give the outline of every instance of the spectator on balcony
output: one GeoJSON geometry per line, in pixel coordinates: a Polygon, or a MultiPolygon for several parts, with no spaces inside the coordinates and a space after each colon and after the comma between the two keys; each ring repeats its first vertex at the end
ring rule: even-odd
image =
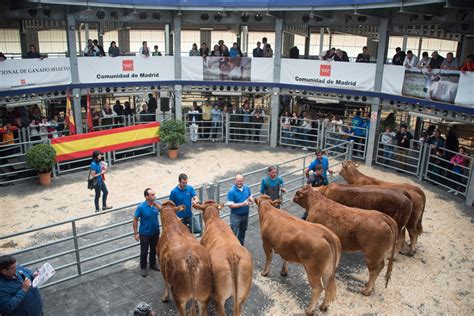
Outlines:
{"type": "Polygon", "coordinates": [[[232,57],[243,57],[243,55],[237,42],[234,42],[232,47],[229,52],[231,58],[232,57]]]}
{"type": "Polygon", "coordinates": [[[471,72],[473,72],[474,70],[474,55],[468,55],[464,64],[461,68],[461,72],[465,73],[466,71],[471,72]]]}
{"type": "Polygon", "coordinates": [[[222,56],[221,53],[219,46],[220,45],[214,45],[214,48],[212,52],[211,51],[211,56],[219,57],[222,56]]]}
{"type": "Polygon", "coordinates": [[[297,46],[292,47],[289,51],[289,57],[293,59],[299,59],[299,50],[297,46]]]}
{"type": "Polygon", "coordinates": [[[331,61],[334,60],[336,52],[336,49],[334,48],[330,48],[332,49],[327,50],[325,54],[323,55],[322,59],[327,61],[331,61]]]}
{"type": "Polygon", "coordinates": [[[120,50],[118,46],[117,46],[115,41],[112,41],[108,50],[108,53],[110,57],[116,57],[120,56],[120,50]]]}
{"type": "Polygon", "coordinates": [[[426,68],[428,67],[430,62],[430,58],[428,52],[423,52],[422,54],[422,58],[418,61],[417,66],[419,68],[426,68]]]}
{"type": "Polygon", "coordinates": [[[362,53],[359,53],[356,59],[356,62],[361,63],[369,63],[370,61],[370,53],[369,55],[367,46],[364,46],[363,49],[362,53]]]}
{"type": "Polygon", "coordinates": [[[39,141],[41,140],[39,128],[39,124],[40,120],[32,119],[30,124],[29,127],[29,132],[30,140],[34,142],[39,141]]]}
{"type": "Polygon", "coordinates": [[[109,128],[111,128],[113,124],[113,118],[117,116],[117,113],[111,108],[109,104],[105,104],[102,111],[102,118],[101,125],[105,126],[109,126],[109,128]]]}
{"type": "Polygon", "coordinates": [[[257,47],[253,49],[253,57],[263,57],[263,49],[261,49],[261,42],[257,42],[257,47]]]}
{"type": "Polygon", "coordinates": [[[262,49],[266,49],[265,48],[268,44],[268,39],[265,37],[263,37],[262,40],[262,49]]]}
{"type": "Polygon", "coordinates": [[[105,56],[105,52],[103,48],[103,46],[99,45],[98,41],[99,40],[95,39],[93,41],[94,46],[96,46],[97,47],[99,52],[97,56],[105,56]]]}
{"type": "Polygon", "coordinates": [[[229,55],[229,50],[227,46],[225,45],[223,40],[219,40],[218,42],[220,54],[222,54],[219,56],[223,56],[228,57],[229,55]]]}
{"type": "Polygon", "coordinates": [[[273,57],[273,51],[270,44],[266,44],[265,48],[263,50],[264,54],[263,52],[263,57],[265,57],[269,58],[273,57]]]}
{"type": "Polygon", "coordinates": [[[444,59],[443,57],[439,55],[437,51],[434,51],[431,56],[431,58],[429,64],[429,68],[432,69],[440,69],[444,59]]]}
{"type": "Polygon", "coordinates": [[[348,56],[346,52],[340,49],[337,49],[334,57],[334,61],[347,62],[349,62],[349,60],[348,56]]]}
{"type": "Polygon", "coordinates": [[[159,52],[159,50],[157,49],[159,49],[158,45],[154,45],[154,51],[152,52],[152,56],[162,56],[161,52],[159,52]]]}
{"type": "Polygon", "coordinates": [[[200,52],[199,51],[196,43],[193,43],[192,48],[189,52],[189,56],[200,56],[200,52]]]}
{"type": "Polygon", "coordinates": [[[441,64],[440,68],[442,69],[451,70],[457,70],[459,69],[459,65],[458,61],[454,56],[452,52],[448,52],[450,53],[447,53],[446,57],[441,64]]]}
{"type": "Polygon", "coordinates": [[[37,50],[36,46],[32,44],[29,46],[29,50],[26,56],[24,57],[27,59],[43,59],[43,58],[37,50]]]}
{"type": "Polygon", "coordinates": [[[95,45],[91,39],[89,39],[86,46],[83,51],[83,55],[86,56],[91,57],[98,56],[100,52],[99,48],[95,45]]]}
{"type": "MultiPolygon", "coordinates": [[[[96,127],[100,125],[101,113],[100,109],[94,108],[92,110],[92,122],[94,127],[96,127]]],[[[62,123],[62,127],[64,128],[64,120],[62,123]]]]}
{"type": "Polygon", "coordinates": [[[143,57],[149,57],[150,55],[150,50],[148,46],[147,45],[147,41],[143,41],[142,43],[142,47],[139,48],[139,55],[143,57]]]}
{"type": "Polygon", "coordinates": [[[124,106],[121,104],[120,100],[116,100],[116,102],[114,106],[113,107],[113,112],[114,110],[116,114],[120,116],[123,115],[124,110],[124,106]]]}
{"type": "Polygon", "coordinates": [[[399,168],[402,169],[406,169],[406,165],[408,160],[408,149],[410,149],[410,142],[413,138],[412,134],[407,130],[407,126],[406,124],[402,124],[400,128],[400,129],[399,133],[398,131],[395,137],[397,141],[397,146],[400,148],[397,148],[397,152],[398,156],[397,159],[400,163],[399,168]]]}
{"type": "Polygon", "coordinates": [[[209,56],[209,48],[208,48],[206,43],[204,41],[201,45],[201,49],[200,47],[199,52],[200,56],[205,57],[209,56]]]}
{"type": "Polygon", "coordinates": [[[402,51],[400,47],[398,47],[395,49],[396,53],[393,57],[392,60],[392,64],[395,65],[399,65],[399,66],[403,65],[403,63],[405,59],[406,56],[404,51],[402,51]]]}
{"type": "Polygon", "coordinates": [[[408,50],[404,61],[403,64],[407,69],[409,69],[413,67],[416,67],[418,63],[418,58],[416,55],[415,56],[411,50],[408,50]]]}
{"type": "MultiPolygon", "coordinates": [[[[469,163],[469,159],[466,154],[466,148],[464,147],[459,147],[459,149],[458,154],[457,154],[450,159],[451,165],[452,163],[452,171],[456,174],[453,174],[452,178],[456,183],[456,189],[455,196],[459,192],[464,193],[464,188],[463,186],[464,182],[463,177],[459,176],[464,173],[464,168],[466,168],[467,167],[469,163]]],[[[451,192],[455,191],[454,188],[447,192],[451,192]]]]}

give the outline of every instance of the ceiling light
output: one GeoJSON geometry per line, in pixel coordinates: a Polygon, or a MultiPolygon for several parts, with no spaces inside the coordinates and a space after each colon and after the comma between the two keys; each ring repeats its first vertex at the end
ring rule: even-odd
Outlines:
{"type": "Polygon", "coordinates": [[[263,20],[263,15],[259,12],[257,13],[256,13],[254,17],[255,21],[259,22],[263,20]]]}
{"type": "Polygon", "coordinates": [[[200,20],[207,21],[209,18],[209,14],[205,13],[203,13],[204,14],[201,14],[200,18],[202,19],[200,20]]]}
{"type": "Polygon", "coordinates": [[[152,14],[152,18],[155,20],[160,20],[161,18],[161,14],[159,12],[155,12],[152,14]]]}
{"type": "Polygon", "coordinates": [[[139,19],[143,20],[147,19],[147,13],[145,12],[140,12],[139,15],[139,19]]]}
{"type": "Polygon", "coordinates": [[[241,17],[241,21],[244,22],[248,22],[248,21],[250,17],[248,14],[249,13],[243,12],[245,13],[242,13],[241,17]]]}
{"type": "Polygon", "coordinates": [[[104,10],[101,9],[97,11],[96,15],[99,20],[101,20],[105,18],[106,14],[104,10]]]}
{"type": "Polygon", "coordinates": [[[218,12],[214,15],[214,17],[215,21],[220,22],[221,22],[222,18],[223,18],[222,13],[218,12]]]}

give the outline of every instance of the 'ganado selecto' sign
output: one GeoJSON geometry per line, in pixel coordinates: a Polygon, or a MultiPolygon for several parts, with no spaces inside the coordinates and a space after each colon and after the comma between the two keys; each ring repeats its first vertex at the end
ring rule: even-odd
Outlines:
{"type": "Polygon", "coordinates": [[[70,63],[68,58],[46,58],[42,60],[37,59],[6,60],[0,63],[0,91],[16,89],[21,89],[70,84],[71,80],[70,63]]]}

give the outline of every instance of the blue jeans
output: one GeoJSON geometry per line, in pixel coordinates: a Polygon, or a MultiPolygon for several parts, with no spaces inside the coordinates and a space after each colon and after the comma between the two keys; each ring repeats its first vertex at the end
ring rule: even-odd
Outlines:
{"type": "Polygon", "coordinates": [[[383,156],[388,159],[383,160],[386,165],[390,165],[390,161],[389,159],[393,159],[393,155],[394,149],[392,145],[383,145],[383,150],[384,148],[383,156]]]}
{"type": "Polygon", "coordinates": [[[202,230],[200,223],[199,215],[195,214],[192,215],[192,219],[191,221],[191,216],[182,218],[182,223],[186,225],[190,231],[190,232],[200,234],[202,230]]]}
{"type": "Polygon", "coordinates": [[[248,225],[248,214],[244,215],[239,215],[232,213],[231,212],[230,217],[230,225],[233,232],[237,237],[242,246],[244,245],[245,236],[248,225]]]}
{"type": "Polygon", "coordinates": [[[102,206],[105,207],[106,207],[106,203],[108,192],[108,190],[104,181],[100,181],[95,189],[95,200],[94,198],[95,208],[96,210],[100,210],[99,205],[99,200],[101,195],[101,191],[103,193],[102,198],[102,206]]]}

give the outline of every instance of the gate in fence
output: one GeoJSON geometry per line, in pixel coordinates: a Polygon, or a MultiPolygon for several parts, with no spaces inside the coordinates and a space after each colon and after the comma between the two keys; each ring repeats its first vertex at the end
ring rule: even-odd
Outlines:
{"type": "Polygon", "coordinates": [[[320,142],[321,140],[321,131],[322,125],[320,120],[316,120],[282,117],[280,119],[280,126],[279,143],[281,146],[285,146],[301,148],[305,150],[313,150],[322,147],[320,142]]]}
{"type": "Polygon", "coordinates": [[[262,113],[264,112],[258,113],[253,112],[248,114],[230,114],[226,115],[226,142],[237,142],[260,143],[269,143],[270,137],[270,117],[262,113]]]}
{"type": "Polygon", "coordinates": [[[184,119],[186,127],[186,140],[194,142],[201,141],[211,141],[215,142],[218,141],[222,142],[225,138],[225,115],[219,110],[216,114],[212,114],[212,120],[203,120],[202,115],[197,112],[198,111],[184,114],[184,119]]]}

